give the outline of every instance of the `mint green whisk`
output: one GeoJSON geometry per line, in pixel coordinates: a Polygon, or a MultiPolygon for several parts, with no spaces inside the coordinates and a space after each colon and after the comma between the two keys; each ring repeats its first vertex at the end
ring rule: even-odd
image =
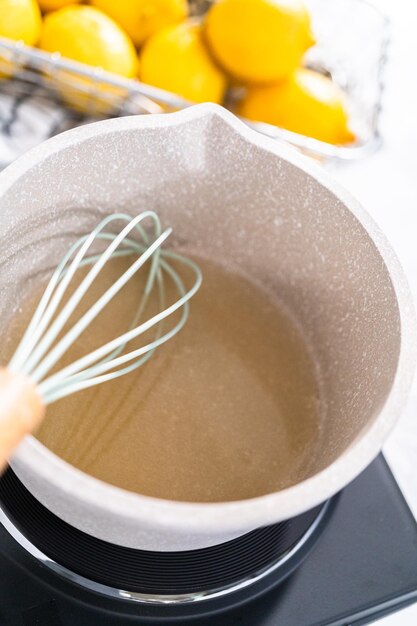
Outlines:
{"type": "Polygon", "coordinates": [[[176,335],[185,324],[189,313],[189,301],[199,288],[202,280],[201,272],[196,263],[180,254],[161,247],[171,233],[171,228],[162,230],[158,215],[152,211],[146,211],[133,218],[122,213],[112,214],[103,219],[91,233],[82,237],[72,245],[52,275],[29,325],[7,368],[13,374],[19,374],[29,379],[35,385],[44,405],[86,388],[111,380],[128,373],[144,364],[158,347],[176,335]],[[144,290],[139,300],[137,311],[131,324],[124,333],[61,369],[55,370],[59,360],[90,325],[101,311],[148,261],[149,266],[144,290]],[[99,274],[111,259],[130,255],[133,260],[131,265],[60,338],[62,330],[99,274]],[[66,292],[78,270],[86,266],[92,266],[64,305],[58,310],[66,292]],[[156,331],[153,340],[129,350],[129,343],[153,327],[156,331]],[[154,289],[157,294],[158,312],[147,319],[143,319],[149,298],[154,289]],[[173,282],[177,298],[169,306],[165,305],[166,280],[173,282]],[[177,267],[191,270],[194,282],[187,289],[177,267]],[[161,324],[181,308],[181,316],[173,325],[161,324]],[[98,241],[107,245],[101,253],[92,253],[91,249],[98,241]],[[113,231],[116,222],[122,222],[125,226],[115,235],[113,231]],[[143,222],[148,222],[152,227],[145,230],[143,222]],[[112,224],[112,231],[107,230],[112,224]]]}

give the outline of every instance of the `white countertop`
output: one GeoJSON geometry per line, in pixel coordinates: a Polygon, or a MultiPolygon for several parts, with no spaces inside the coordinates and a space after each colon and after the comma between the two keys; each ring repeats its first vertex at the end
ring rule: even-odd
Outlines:
{"type": "MultiPolygon", "coordinates": [[[[374,4],[379,5],[391,19],[391,45],[389,51],[389,61],[386,74],[386,90],[383,103],[384,108],[381,127],[385,145],[374,156],[359,162],[330,168],[333,174],[364,206],[383,230],[393,246],[406,273],[417,306],[417,55],[417,0],[374,0],[374,4]]],[[[384,449],[386,457],[417,520],[417,381],[416,377],[408,405],[399,423],[384,449]]],[[[417,626],[417,604],[377,622],[382,626],[417,626]]]]}

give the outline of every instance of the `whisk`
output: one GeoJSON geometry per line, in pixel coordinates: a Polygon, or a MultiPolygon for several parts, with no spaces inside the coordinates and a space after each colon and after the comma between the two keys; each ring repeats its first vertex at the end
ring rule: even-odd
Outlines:
{"type": "Polygon", "coordinates": [[[172,231],[171,227],[163,230],[158,215],[152,211],[145,211],[134,217],[121,213],[110,214],[100,222],[92,232],[81,237],[69,249],[53,273],[22,339],[7,367],[0,370],[0,467],[23,437],[41,422],[47,405],[70,394],[105,382],[131,372],[145,363],[158,347],[176,335],[185,324],[189,314],[189,301],[199,288],[202,280],[201,271],[195,262],[178,253],[161,247],[172,231]],[[69,348],[124,286],[149,261],[149,266],[144,288],[133,319],[126,332],[62,368],[52,372],[69,348]],[[133,262],[120,276],[68,330],[62,330],[110,258],[134,256],[133,262]],[[84,266],[92,266],[60,310],[60,306],[77,272],[84,266]],[[158,312],[147,319],[143,319],[150,296],[155,289],[157,293],[158,312]],[[128,350],[129,343],[153,328],[155,332],[154,338],[143,345],[128,350]],[[177,269],[178,265],[191,270],[194,284],[187,290],[177,269]],[[167,307],[165,283],[168,278],[173,284],[177,298],[167,307]],[[181,316],[165,331],[161,323],[180,309],[181,316]],[[106,230],[112,223],[121,221],[126,224],[117,234],[106,230]],[[104,242],[105,250],[98,252],[91,249],[97,246],[97,242],[104,242]],[[146,220],[151,223],[151,236],[142,223],[146,220]]]}

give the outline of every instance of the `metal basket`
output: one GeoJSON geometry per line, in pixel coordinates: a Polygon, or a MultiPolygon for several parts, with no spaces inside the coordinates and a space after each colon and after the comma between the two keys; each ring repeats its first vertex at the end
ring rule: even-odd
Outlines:
{"type": "MultiPolygon", "coordinates": [[[[330,76],[347,93],[351,119],[358,140],[351,145],[339,146],[320,141],[269,124],[249,122],[251,126],[263,134],[292,145],[306,153],[319,158],[356,159],[372,153],[380,144],[379,122],[383,89],[383,73],[388,42],[388,20],[371,4],[364,0],[307,0],[318,44],[306,54],[306,65],[330,76]]],[[[62,58],[59,54],[50,54],[0,37],[0,73],[9,77],[0,79],[0,91],[11,91],[17,99],[36,93],[37,98],[58,103],[65,112],[65,122],[52,127],[49,134],[96,119],[129,114],[158,113],[185,108],[191,103],[174,94],[132,79],[126,79],[105,71],[62,58]]],[[[206,0],[194,0],[190,8],[194,15],[203,15],[210,3],[206,0]]]]}

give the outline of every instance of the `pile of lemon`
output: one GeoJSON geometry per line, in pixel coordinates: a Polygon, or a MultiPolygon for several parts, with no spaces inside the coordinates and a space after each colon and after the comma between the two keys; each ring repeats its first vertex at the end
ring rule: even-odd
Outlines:
{"type": "Polygon", "coordinates": [[[128,78],[139,79],[144,82],[175,93],[188,100],[196,102],[209,101],[222,103],[229,86],[239,87],[241,96],[236,108],[238,113],[248,119],[266,122],[334,144],[344,144],[354,141],[354,136],[350,129],[344,94],[329,78],[301,66],[307,49],[314,44],[309,14],[301,0],[216,0],[202,19],[190,18],[187,0],[90,0],[89,5],[67,0],[0,0],[0,36],[23,41],[49,52],[58,52],[63,56],[128,78]]]}

